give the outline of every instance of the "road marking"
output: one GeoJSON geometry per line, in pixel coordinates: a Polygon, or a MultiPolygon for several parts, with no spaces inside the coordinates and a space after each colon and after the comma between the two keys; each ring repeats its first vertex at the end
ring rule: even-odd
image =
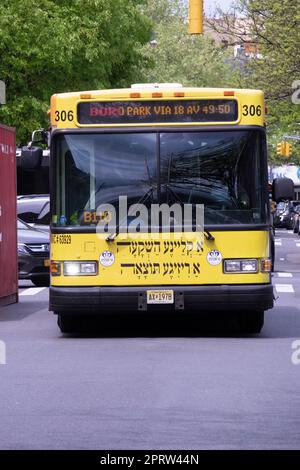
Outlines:
{"type": "Polygon", "coordinates": [[[42,291],[46,289],[46,287],[42,287],[38,288],[30,288],[23,291],[19,293],[19,295],[26,296],[35,295],[42,291]]]}
{"type": "Polygon", "coordinates": [[[284,258],[280,258],[280,261],[284,261],[286,259],[284,258]]]}
{"type": "Polygon", "coordinates": [[[278,272],[277,275],[278,273],[278,277],[285,278],[292,278],[293,276],[293,274],[292,273],[284,272],[278,272]]]}
{"type": "Polygon", "coordinates": [[[299,247],[300,247],[300,243],[296,243],[296,246],[299,247]]]}
{"type": "Polygon", "coordinates": [[[280,241],[276,241],[275,239],[275,246],[282,246],[282,242],[280,241]]]}
{"type": "Polygon", "coordinates": [[[294,293],[294,289],[292,285],[290,284],[275,284],[276,291],[279,293],[294,293]]]}

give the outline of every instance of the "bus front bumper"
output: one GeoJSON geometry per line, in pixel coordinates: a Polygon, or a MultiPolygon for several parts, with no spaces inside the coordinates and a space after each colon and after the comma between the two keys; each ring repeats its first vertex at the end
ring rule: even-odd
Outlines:
{"type": "Polygon", "coordinates": [[[70,313],[103,314],[113,312],[146,311],[164,310],[209,311],[231,311],[235,310],[264,311],[273,307],[273,288],[271,284],[259,284],[255,285],[228,285],[194,286],[174,286],[96,287],[64,287],[50,286],[50,298],[49,309],[55,313],[70,313]],[[170,290],[174,290],[174,303],[165,305],[147,305],[147,290],[170,290]]]}

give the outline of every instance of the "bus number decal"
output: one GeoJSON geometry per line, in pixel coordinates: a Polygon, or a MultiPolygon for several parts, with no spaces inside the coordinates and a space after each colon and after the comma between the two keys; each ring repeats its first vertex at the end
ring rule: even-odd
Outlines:
{"type": "Polygon", "coordinates": [[[64,234],[56,235],[54,233],[52,240],[54,244],[63,244],[63,245],[67,244],[71,244],[71,235],[64,234]]]}
{"type": "Polygon", "coordinates": [[[70,111],[63,110],[61,111],[56,110],[55,113],[55,120],[56,122],[61,121],[63,122],[68,121],[73,121],[74,119],[74,115],[73,111],[70,110],[70,111]]]}
{"type": "Polygon", "coordinates": [[[261,105],[256,106],[254,105],[249,105],[251,106],[245,105],[243,105],[243,116],[249,116],[249,115],[253,117],[255,116],[259,116],[259,118],[262,114],[262,110],[261,105]]]}

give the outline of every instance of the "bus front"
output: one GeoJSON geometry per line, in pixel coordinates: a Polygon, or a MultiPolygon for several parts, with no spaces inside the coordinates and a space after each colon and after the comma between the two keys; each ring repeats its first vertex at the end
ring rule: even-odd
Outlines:
{"type": "Polygon", "coordinates": [[[63,332],[73,331],[81,318],[113,311],[177,311],[191,312],[224,311],[225,316],[237,318],[242,332],[257,333],[263,327],[264,311],[273,307],[273,294],[270,277],[270,228],[267,183],[267,160],[263,93],[259,91],[165,87],[154,86],[120,90],[112,90],[54,95],[51,102],[51,201],[52,206],[50,310],[57,314],[59,326],[63,332]]]}

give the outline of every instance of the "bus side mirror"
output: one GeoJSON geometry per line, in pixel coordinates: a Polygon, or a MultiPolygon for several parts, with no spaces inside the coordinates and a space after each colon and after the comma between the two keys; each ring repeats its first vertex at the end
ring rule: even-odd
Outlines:
{"type": "Polygon", "coordinates": [[[292,179],[286,178],[276,178],[273,180],[272,189],[272,199],[277,203],[281,201],[292,200],[294,199],[294,183],[292,179]]]}
{"type": "Polygon", "coordinates": [[[21,152],[21,158],[20,165],[23,170],[36,170],[40,168],[41,166],[43,154],[43,150],[39,147],[22,147],[21,152]]]}

